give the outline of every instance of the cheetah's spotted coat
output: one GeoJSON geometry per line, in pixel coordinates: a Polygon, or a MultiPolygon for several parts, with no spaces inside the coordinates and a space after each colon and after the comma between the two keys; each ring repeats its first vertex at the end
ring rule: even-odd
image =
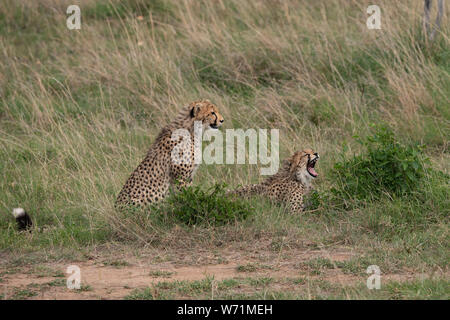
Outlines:
{"type": "Polygon", "coordinates": [[[193,102],[182,110],[176,119],[162,130],[156,140],[150,148],[145,158],[138,166],[127,180],[116,200],[116,205],[144,205],[161,201],[167,194],[171,185],[177,184],[178,188],[190,185],[198,165],[194,163],[194,121],[201,121],[204,129],[211,127],[216,129],[223,123],[224,119],[219,113],[218,108],[213,104],[207,100],[201,100],[193,102]],[[189,132],[191,141],[190,146],[182,144],[184,138],[179,136],[175,139],[173,133],[178,129],[185,129],[189,132]],[[183,161],[172,161],[171,152],[176,146],[180,149],[183,161]]]}
{"type": "Polygon", "coordinates": [[[306,149],[302,151],[295,152],[289,159],[285,160],[282,167],[278,173],[268,178],[260,184],[252,184],[235,190],[231,193],[241,196],[258,195],[265,196],[272,200],[286,203],[291,211],[295,212],[299,212],[303,210],[303,197],[309,190],[311,186],[311,180],[318,176],[314,168],[319,156],[317,153],[310,149],[306,149]]]}

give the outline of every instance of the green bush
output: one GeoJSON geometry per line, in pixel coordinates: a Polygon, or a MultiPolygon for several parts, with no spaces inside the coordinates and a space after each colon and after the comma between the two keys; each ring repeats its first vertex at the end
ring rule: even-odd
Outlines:
{"type": "Polygon", "coordinates": [[[247,201],[240,199],[236,199],[226,195],[225,184],[218,184],[206,190],[204,190],[198,186],[184,188],[179,192],[173,193],[158,207],[158,211],[163,212],[168,218],[173,217],[184,224],[191,225],[205,224],[210,225],[222,225],[245,219],[254,213],[254,210],[247,201]]]}
{"type": "Polygon", "coordinates": [[[350,159],[344,159],[336,163],[332,172],[332,177],[338,181],[338,186],[332,189],[332,193],[342,198],[357,199],[368,199],[377,198],[383,193],[398,195],[408,194],[414,191],[418,187],[426,172],[425,164],[429,161],[423,154],[421,147],[416,145],[406,146],[396,141],[394,133],[391,130],[384,127],[379,127],[373,136],[357,140],[365,147],[366,152],[360,155],[357,155],[350,159]]]}

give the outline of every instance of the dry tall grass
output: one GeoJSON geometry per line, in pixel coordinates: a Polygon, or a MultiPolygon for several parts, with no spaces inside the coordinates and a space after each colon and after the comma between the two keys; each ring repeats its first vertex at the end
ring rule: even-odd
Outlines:
{"type": "MultiPolygon", "coordinates": [[[[319,188],[328,186],[327,171],[342,152],[342,141],[350,142],[349,155],[359,149],[352,141],[353,134],[366,135],[372,122],[385,122],[391,126],[402,140],[425,143],[436,167],[448,170],[449,112],[449,30],[447,5],[441,30],[433,43],[427,43],[421,32],[422,1],[377,1],[382,11],[382,30],[368,30],[366,25],[368,1],[139,1],[115,1],[5,0],[0,2],[0,166],[3,178],[0,184],[0,211],[7,212],[17,205],[43,216],[41,223],[57,220],[56,227],[86,219],[90,225],[88,237],[114,218],[113,201],[128,175],[141,160],[160,128],[170,120],[180,107],[197,98],[208,98],[218,105],[226,120],[225,128],[279,128],[282,158],[303,147],[312,147],[321,153],[319,188]],[[68,4],[80,4],[82,16],[82,30],[66,29],[66,9],[68,4]]],[[[211,185],[219,180],[234,186],[260,180],[258,167],[249,165],[202,165],[194,183],[211,185]]],[[[117,217],[113,221],[120,228],[121,221],[117,217]]]]}

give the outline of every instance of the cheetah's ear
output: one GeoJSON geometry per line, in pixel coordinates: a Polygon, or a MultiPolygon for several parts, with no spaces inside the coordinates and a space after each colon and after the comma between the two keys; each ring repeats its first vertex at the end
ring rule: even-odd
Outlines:
{"type": "Polygon", "coordinates": [[[299,165],[303,156],[304,156],[303,153],[295,153],[292,157],[288,159],[290,166],[290,171],[291,173],[295,173],[296,169],[299,165]]]}
{"type": "Polygon", "coordinates": [[[288,161],[289,161],[290,169],[290,173],[294,174],[297,167],[299,163],[298,158],[297,160],[295,156],[291,157],[288,161]]]}
{"type": "Polygon", "coordinates": [[[191,118],[192,118],[196,117],[200,109],[200,105],[199,104],[195,104],[191,109],[190,114],[191,118]]]}

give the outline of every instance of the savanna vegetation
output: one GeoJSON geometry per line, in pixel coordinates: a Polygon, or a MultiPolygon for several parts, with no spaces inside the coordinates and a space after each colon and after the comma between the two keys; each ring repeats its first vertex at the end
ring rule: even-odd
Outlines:
{"type": "MultiPolygon", "coordinates": [[[[355,254],[349,261],[314,261],[301,265],[319,276],[331,269],[359,276],[362,284],[348,289],[318,281],[313,292],[274,292],[269,281],[261,287],[252,279],[224,280],[217,285],[225,288],[219,298],[448,298],[449,226],[450,55],[448,5],[440,28],[432,42],[424,35],[422,24],[423,1],[379,1],[382,21],[381,30],[369,30],[366,25],[368,1],[270,1],[52,0],[31,1],[5,0],[0,1],[0,257],[4,266],[85,258],[104,248],[124,247],[133,250],[215,252],[226,245],[244,254],[264,243],[265,250],[286,254],[295,249],[333,250],[344,247],[355,254]],[[309,197],[307,210],[301,215],[292,215],[283,207],[261,199],[235,200],[225,197],[224,189],[262,181],[258,165],[201,165],[194,180],[194,187],[170,196],[167,202],[152,208],[119,212],[114,209],[114,200],[126,179],[142,159],[159,130],[174,117],[179,108],[198,98],[208,98],[219,107],[227,128],[280,128],[280,159],[308,146],[320,153],[314,192],[309,197]],[[378,265],[383,273],[426,275],[427,281],[392,282],[377,293],[364,289],[367,265],[378,265]],[[35,230],[31,233],[17,231],[11,212],[14,207],[24,207],[34,219],[35,230]],[[81,30],[69,30],[66,26],[68,4],[78,4],[81,9],[81,30]],[[232,290],[241,283],[254,293],[248,294],[232,290]]],[[[131,299],[144,298],[209,297],[210,278],[198,282],[162,282],[151,288],[137,289],[126,296],[131,299]]],[[[297,279],[283,280],[290,288],[313,281],[305,275],[297,279]]]]}

